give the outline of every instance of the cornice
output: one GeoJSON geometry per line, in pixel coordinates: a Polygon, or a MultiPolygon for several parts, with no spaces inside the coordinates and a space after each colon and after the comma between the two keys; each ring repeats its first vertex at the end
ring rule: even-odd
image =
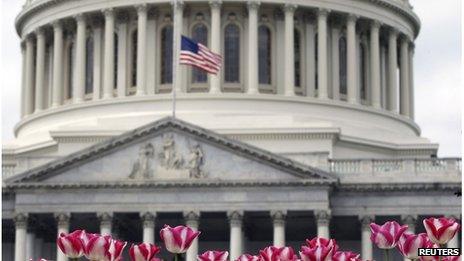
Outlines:
{"type": "Polygon", "coordinates": [[[442,183],[436,182],[434,183],[376,183],[354,184],[339,184],[334,188],[334,192],[414,192],[437,191],[446,191],[453,195],[454,191],[461,189],[462,182],[448,183],[442,183]]]}
{"type": "MultiPolygon", "coordinates": [[[[30,16],[41,11],[46,8],[66,2],[70,2],[74,0],[37,0],[33,3],[23,8],[23,9],[18,15],[15,20],[15,26],[19,35],[21,31],[20,30],[25,20],[30,16]]],[[[410,7],[401,6],[399,3],[394,3],[393,1],[381,0],[367,0],[367,1],[379,6],[387,8],[405,17],[413,24],[415,28],[414,32],[416,37],[420,30],[421,24],[420,20],[410,7]]],[[[172,1],[166,0],[165,3],[169,3],[172,1]]],[[[133,4],[129,2],[128,7],[133,4]]]]}

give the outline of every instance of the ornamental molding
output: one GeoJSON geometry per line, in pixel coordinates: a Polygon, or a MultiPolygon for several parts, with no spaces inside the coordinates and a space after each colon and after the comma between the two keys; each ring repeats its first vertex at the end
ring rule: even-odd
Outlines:
{"type": "Polygon", "coordinates": [[[226,134],[226,136],[234,140],[292,140],[316,140],[321,139],[334,140],[338,138],[338,131],[328,130],[326,132],[312,133],[267,133],[259,134],[261,133],[238,134],[226,134]]]}
{"type": "Polygon", "coordinates": [[[414,192],[435,191],[448,192],[452,197],[454,192],[461,189],[461,182],[449,183],[444,182],[442,183],[437,182],[433,183],[427,183],[378,183],[356,184],[339,184],[333,188],[335,193],[340,192],[414,192]]]}

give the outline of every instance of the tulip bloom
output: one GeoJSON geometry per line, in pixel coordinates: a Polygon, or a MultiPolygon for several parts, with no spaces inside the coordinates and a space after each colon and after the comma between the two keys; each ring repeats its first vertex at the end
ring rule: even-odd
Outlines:
{"type": "Polygon", "coordinates": [[[446,257],[441,260],[443,261],[461,261],[461,256],[448,256],[450,257],[446,257]]]}
{"type": "Polygon", "coordinates": [[[419,258],[418,253],[418,248],[428,248],[430,242],[427,237],[426,233],[422,233],[417,235],[411,233],[405,232],[399,241],[398,246],[399,251],[401,252],[404,257],[409,259],[414,260],[419,258]]]}
{"type": "Polygon", "coordinates": [[[185,253],[190,246],[193,241],[200,233],[199,231],[195,231],[189,227],[183,226],[178,226],[173,228],[167,225],[160,231],[160,237],[164,242],[167,250],[172,253],[176,254],[185,253]]]}
{"type": "Polygon", "coordinates": [[[332,247],[333,249],[333,253],[336,253],[338,249],[338,246],[335,240],[333,239],[329,239],[318,237],[316,237],[311,240],[307,239],[306,240],[307,245],[309,248],[313,248],[318,246],[322,246],[328,248],[332,247]]]}
{"type": "Polygon", "coordinates": [[[259,256],[255,256],[248,254],[244,254],[240,256],[234,261],[260,261],[261,259],[261,257],[259,256]]]}
{"type": "Polygon", "coordinates": [[[151,261],[154,257],[156,254],[160,252],[160,248],[153,244],[146,243],[142,243],[138,245],[135,245],[133,243],[129,250],[130,257],[132,261],[151,261]]]}
{"type": "Polygon", "coordinates": [[[89,235],[89,240],[85,248],[85,257],[90,260],[100,261],[101,260],[105,260],[107,255],[111,240],[111,237],[107,235],[105,236],[100,235],[96,234],[87,234],[88,237],[89,235]]]}
{"type": "Polygon", "coordinates": [[[263,261],[293,261],[297,259],[297,257],[295,254],[294,250],[290,247],[286,247],[278,248],[279,247],[269,246],[271,247],[266,247],[265,249],[260,251],[260,256],[263,261]]]}
{"type": "Polygon", "coordinates": [[[200,261],[226,261],[228,257],[229,253],[226,251],[207,251],[197,257],[197,260],[200,261]]]}
{"type": "Polygon", "coordinates": [[[333,256],[333,257],[332,261],[361,261],[360,256],[361,255],[348,251],[337,251],[333,256]]]}
{"type": "Polygon", "coordinates": [[[303,261],[332,261],[334,253],[334,246],[328,247],[322,246],[318,246],[311,248],[306,246],[302,246],[300,253],[300,256],[303,261]]]}
{"type": "Polygon", "coordinates": [[[76,259],[82,257],[84,254],[84,245],[83,238],[85,234],[85,231],[81,230],[77,230],[69,234],[61,233],[57,239],[57,244],[60,250],[69,258],[76,259]]]}
{"type": "Polygon", "coordinates": [[[391,249],[397,246],[398,242],[400,239],[403,233],[407,230],[408,226],[406,225],[400,226],[397,222],[393,221],[389,221],[384,224],[380,226],[374,223],[370,223],[371,233],[371,241],[375,243],[380,249],[391,249]]]}
{"type": "Polygon", "coordinates": [[[110,238],[109,242],[109,246],[108,249],[106,253],[106,259],[105,257],[104,261],[120,261],[122,260],[121,255],[122,257],[122,252],[125,247],[127,244],[127,242],[125,242],[117,240],[110,238]]]}
{"type": "Polygon", "coordinates": [[[460,226],[453,218],[446,218],[434,218],[424,219],[423,222],[425,228],[428,236],[432,242],[437,243],[435,244],[443,245],[447,243],[454,237],[460,226]]]}

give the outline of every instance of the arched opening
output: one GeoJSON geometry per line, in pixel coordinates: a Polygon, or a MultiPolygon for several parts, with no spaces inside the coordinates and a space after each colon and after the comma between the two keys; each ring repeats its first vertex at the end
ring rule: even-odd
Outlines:
{"type": "Polygon", "coordinates": [[[173,41],[173,29],[172,25],[166,25],[161,31],[161,84],[168,84],[172,83],[173,51],[172,47],[173,41]]]}
{"type": "Polygon", "coordinates": [[[118,88],[117,87],[118,69],[119,50],[119,41],[118,36],[115,32],[114,34],[114,73],[114,89],[118,88]]]}
{"type": "Polygon", "coordinates": [[[225,27],[224,36],[224,81],[227,83],[238,83],[240,80],[239,68],[240,62],[240,31],[239,27],[235,24],[229,24],[225,27]]]}
{"type": "Polygon", "coordinates": [[[68,72],[67,94],[66,98],[70,100],[73,96],[74,75],[75,52],[74,43],[75,42],[71,42],[69,45],[68,56],[68,72]]]}
{"type": "Polygon", "coordinates": [[[299,30],[295,29],[294,32],[294,84],[296,87],[300,87],[301,85],[301,38],[299,30]]]}
{"type": "Polygon", "coordinates": [[[360,97],[362,100],[366,100],[367,96],[367,76],[366,72],[367,68],[366,60],[367,54],[367,50],[366,46],[362,43],[360,45],[359,60],[360,58],[360,97]]]}
{"type": "Polygon", "coordinates": [[[137,54],[138,36],[138,32],[136,28],[131,34],[131,38],[130,36],[131,42],[131,86],[136,86],[137,82],[137,54]]]}
{"type": "Polygon", "coordinates": [[[339,89],[340,93],[346,95],[347,93],[347,45],[346,38],[347,37],[343,36],[339,38],[339,77],[340,85],[339,89]]]}
{"type": "Polygon", "coordinates": [[[258,54],[259,59],[258,64],[259,68],[259,84],[271,84],[271,65],[272,67],[271,60],[271,33],[270,28],[264,25],[260,25],[258,29],[258,54]]]}
{"type": "Polygon", "coordinates": [[[85,81],[85,94],[89,94],[93,92],[93,83],[94,77],[93,72],[94,52],[94,43],[93,36],[91,35],[87,37],[86,42],[86,55],[85,76],[86,74],[85,81]]]}
{"type": "MultiPolygon", "coordinates": [[[[192,30],[192,39],[196,42],[200,43],[206,46],[207,45],[208,37],[208,30],[206,26],[202,23],[198,23],[200,24],[195,25],[192,30]]],[[[192,70],[192,82],[195,83],[203,83],[207,82],[207,74],[203,70],[193,67],[192,70]]]]}

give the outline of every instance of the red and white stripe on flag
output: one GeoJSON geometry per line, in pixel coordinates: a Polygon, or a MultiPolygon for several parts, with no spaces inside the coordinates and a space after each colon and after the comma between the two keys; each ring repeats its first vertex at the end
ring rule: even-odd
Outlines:
{"type": "Polygon", "coordinates": [[[198,54],[191,51],[183,50],[180,51],[180,64],[185,64],[194,66],[213,74],[217,74],[222,64],[222,57],[218,54],[214,53],[205,46],[199,43],[198,44],[198,54]]]}

